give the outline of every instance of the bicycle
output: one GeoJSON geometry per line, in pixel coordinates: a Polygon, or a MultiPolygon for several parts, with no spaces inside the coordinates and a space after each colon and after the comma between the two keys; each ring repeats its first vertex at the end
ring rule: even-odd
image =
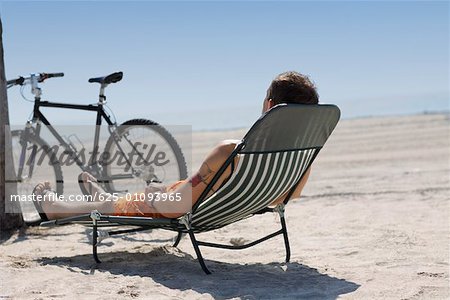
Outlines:
{"type": "Polygon", "coordinates": [[[64,191],[64,183],[61,163],[54,148],[40,136],[43,123],[58,143],[56,150],[62,147],[63,153],[73,160],[82,171],[86,171],[94,175],[107,191],[111,193],[124,193],[130,191],[131,186],[134,192],[142,190],[151,182],[163,182],[168,180],[168,166],[155,165],[143,151],[148,142],[158,143],[169,157],[167,161],[172,160],[172,181],[185,179],[187,175],[187,168],[185,159],[180,147],[169,131],[157,123],[147,119],[131,119],[118,126],[113,112],[109,109],[114,118],[105,110],[106,106],[105,90],[108,85],[119,82],[123,77],[123,72],[117,72],[102,77],[90,78],[87,82],[100,84],[99,98],[96,104],[76,104],[45,101],[41,100],[42,91],[39,84],[50,78],[63,77],[65,73],[40,73],[32,74],[28,77],[20,77],[7,81],[7,87],[31,85],[31,92],[34,96],[34,106],[31,118],[27,121],[24,129],[11,131],[14,157],[14,165],[19,194],[30,195],[34,186],[44,180],[50,181],[57,194],[62,195],[64,191]],[[40,110],[42,106],[62,109],[91,111],[96,113],[96,119],[92,155],[89,161],[80,158],[84,145],[81,150],[76,147],[75,142],[82,143],[76,135],[63,138],[40,110]],[[99,153],[100,128],[102,124],[102,120],[106,121],[109,134],[103,153],[99,153]],[[126,162],[113,162],[105,163],[102,157],[117,153],[126,162]],[[144,145],[143,150],[139,149],[139,145],[144,145]]]}

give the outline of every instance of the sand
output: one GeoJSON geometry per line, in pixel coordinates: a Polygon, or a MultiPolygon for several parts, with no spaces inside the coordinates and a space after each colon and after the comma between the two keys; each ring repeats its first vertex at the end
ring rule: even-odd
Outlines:
{"type": "MultiPolygon", "coordinates": [[[[214,274],[207,276],[200,269],[188,239],[184,238],[178,248],[170,247],[173,233],[158,230],[148,233],[138,233],[105,239],[99,248],[102,265],[94,264],[88,239],[89,228],[78,225],[47,229],[36,227],[17,232],[0,245],[0,298],[21,298],[42,299],[53,298],[112,299],[116,298],[165,299],[189,299],[234,298],[257,299],[273,298],[350,299],[449,299],[449,279],[450,117],[447,113],[409,116],[367,118],[341,121],[336,130],[314,164],[312,174],[301,199],[287,205],[287,222],[292,251],[291,263],[285,264],[282,238],[278,237],[250,249],[238,251],[202,248],[207,264],[214,274]]],[[[266,214],[199,236],[203,240],[229,243],[231,239],[250,240],[276,230],[280,226],[276,215],[266,214]]],[[[244,129],[226,132],[203,132],[194,134],[193,166],[198,165],[210,147],[225,138],[241,138],[244,129]]]]}

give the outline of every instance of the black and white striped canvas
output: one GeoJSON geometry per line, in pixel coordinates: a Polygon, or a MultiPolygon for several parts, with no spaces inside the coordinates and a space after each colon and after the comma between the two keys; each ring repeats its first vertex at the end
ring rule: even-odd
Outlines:
{"type": "Polygon", "coordinates": [[[236,168],[230,178],[220,189],[200,203],[192,216],[192,226],[195,231],[204,231],[219,228],[248,217],[271,204],[275,200],[290,190],[300,179],[306,171],[336,125],[339,118],[339,109],[331,105],[280,105],[261,118],[250,130],[244,138],[245,147],[237,153],[238,161],[236,168]]]}

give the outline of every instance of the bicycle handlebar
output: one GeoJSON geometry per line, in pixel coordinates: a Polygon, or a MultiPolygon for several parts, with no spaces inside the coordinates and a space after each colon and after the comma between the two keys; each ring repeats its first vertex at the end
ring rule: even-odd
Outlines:
{"type": "MultiPolygon", "coordinates": [[[[40,73],[36,74],[38,79],[38,82],[42,82],[46,80],[47,79],[57,77],[63,77],[64,75],[65,74],[61,72],[59,73],[40,73]]],[[[24,77],[20,76],[20,77],[10,80],[7,81],[7,85],[22,85],[27,81],[31,80],[31,77],[33,76],[28,77],[24,77]]]]}
{"type": "Polygon", "coordinates": [[[64,75],[64,73],[40,73],[39,82],[43,82],[45,80],[49,78],[59,77],[63,77],[64,75]]]}
{"type": "Polygon", "coordinates": [[[7,81],[7,85],[13,84],[14,85],[22,85],[24,83],[25,79],[25,78],[21,76],[15,79],[9,80],[7,81]]]}

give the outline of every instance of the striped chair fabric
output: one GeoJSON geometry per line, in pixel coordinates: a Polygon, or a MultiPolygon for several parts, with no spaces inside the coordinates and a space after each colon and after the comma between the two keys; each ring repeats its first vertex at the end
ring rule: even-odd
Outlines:
{"type": "Polygon", "coordinates": [[[237,155],[238,163],[230,179],[216,192],[202,201],[192,215],[192,227],[195,232],[207,231],[219,228],[251,216],[255,213],[266,207],[279,197],[292,189],[299,181],[320,150],[323,146],[336,125],[340,115],[338,107],[331,105],[308,105],[282,104],[274,108],[268,113],[261,117],[242,140],[245,146],[237,155]]]}
{"type": "Polygon", "coordinates": [[[192,217],[192,225],[195,231],[200,231],[216,229],[235,222],[250,216],[254,213],[266,207],[279,197],[290,190],[305,172],[317,149],[306,149],[304,150],[280,151],[269,153],[243,153],[238,155],[239,159],[236,169],[231,177],[224,186],[202,203],[192,217]]]}

